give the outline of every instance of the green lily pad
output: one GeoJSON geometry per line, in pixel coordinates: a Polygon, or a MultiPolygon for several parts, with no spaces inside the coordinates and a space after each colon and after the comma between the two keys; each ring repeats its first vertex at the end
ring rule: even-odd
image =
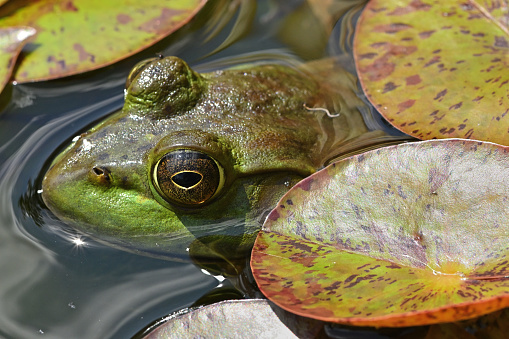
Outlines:
{"type": "Polygon", "coordinates": [[[305,179],[291,189],[269,215],[256,241],[251,260],[253,273],[262,292],[280,307],[297,314],[322,320],[360,326],[393,327],[411,326],[456,321],[475,317],[509,306],[509,148],[495,144],[461,139],[451,139],[402,144],[372,151],[337,162],[305,179]]]}
{"type": "Polygon", "coordinates": [[[192,310],[187,313],[169,317],[167,321],[157,325],[145,338],[147,339],[164,338],[270,338],[314,338],[324,325],[320,321],[302,318],[278,308],[268,301],[261,299],[246,300],[233,300],[225,301],[192,310]]]}
{"type": "Polygon", "coordinates": [[[18,25],[28,25],[37,29],[38,33],[32,44],[25,49],[26,53],[15,75],[16,81],[21,82],[48,80],[76,74],[106,66],[136,53],[161,40],[188,22],[205,4],[207,0],[184,0],[146,1],[120,0],[100,1],[78,0],[51,0],[41,1],[22,2],[23,6],[19,8],[20,2],[10,2],[0,9],[0,28],[18,25]]]}
{"type": "Polygon", "coordinates": [[[2,91],[7,83],[10,79],[15,65],[15,61],[24,45],[33,37],[36,32],[32,27],[10,27],[1,29],[0,30],[0,92],[2,91]]]}
{"type": "Polygon", "coordinates": [[[402,131],[420,139],[449,138],[463,138],[484,140],[509,145],[509,30],[508,26],[509,10],[506,3],[495,1],[415,1],[409,0],[401,1],[373,0],[368,3],[358,22],[354,46],[356,65],[363,88],[371,102],[389,122],[402,131]]]}

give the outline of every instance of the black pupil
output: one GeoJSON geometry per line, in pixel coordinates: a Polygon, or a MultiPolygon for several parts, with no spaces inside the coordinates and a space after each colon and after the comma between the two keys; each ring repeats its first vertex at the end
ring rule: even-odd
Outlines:
{"type": "Polygon", "coordinates": [[[195,172],[182,172],[173,176],[172,179],[176,184],[180,186],[185,188],[189,188],[199,183],[202,179],[202,175],[199,174],[195,172]]]}

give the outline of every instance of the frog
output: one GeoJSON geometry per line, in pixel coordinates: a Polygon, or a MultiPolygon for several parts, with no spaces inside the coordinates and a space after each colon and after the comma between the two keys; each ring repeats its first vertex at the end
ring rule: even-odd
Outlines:
{"type": "Polygon", "coordinates": [[[126,82],[123,108],[76,137],[68,147],[54,159],[42,181],[42,197],[45,204],[58,218],[80,231],[108,244],[137,253],[166,257],[170,254],[175,257],[184,257],[194,242],[205,239],[219,247],[233,247],[232,253],[244,253],[250,249],[265,217],[283,195],[299,181],[315,172],[336,155],[342,144],[356,144],[356,140],[374,140],[382,134],[368,129],[358,108],[360,104],[357,98],[344,95],[345,91],[352,91],[341,78],[354,87],[356,79],[345,77],[346,71],[335,77],[329,67],[296,66],[277,63],[268,63],[241,66],[205,73],[197,73],[183,60],[175,56],[161,57],[144,60],[132,70],[126,82]]]}

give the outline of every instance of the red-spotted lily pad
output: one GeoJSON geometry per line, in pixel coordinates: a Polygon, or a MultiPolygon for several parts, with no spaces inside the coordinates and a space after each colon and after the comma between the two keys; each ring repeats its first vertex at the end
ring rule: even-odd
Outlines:
{"type": "Polygon", "coordinates": [[[268,301],[260,299],[250,300],[233,300],[221,302],[192,310],[188,313],[172,316],[161,324],[156,324],[155,328],[145,337],[146,339],[165,338],[272,338],[314,338],[323,326],[323,323],[309,319],[302,318],[280,309],[268,301]]]}
{"type": "Polygon", "coordinates": [[[76,74],[106,66],[142,50],[167,36],[189,21],[206,2],[206,0],[148,0],[144,1],[124,0],[94,1],[84,0],[49,0],[43,1],[18,2],[14,1],[8,3],[0,9],[0,28],[18,25],[28,25],[37,29],[37,35],[19,66],[15,76],[16,81],[23,82],[53,79],[76,74]],[[13,10],[17,5],[22,7],[13,10]]]}
{"type": "Polygon", "coordinates": [[[509,9],[507,1],[455,0],[446,1],[416,0],[372,0],[367,5],[358,22],[355,43],[356,64],[363,89],[372,103],[391,124],[406,133],[421,139],[446,138],[464,138],[484,140],[509,145],[509,9]]]}
{"type": "Polygon", "coordinates": [[[15,65],[15,61],[26,42],[36,33],[35,29],[28,27],[10,27],[6,28],[0,29],[0,92],[1,92],[10,78],[15,65]]]}
{"type": "Polygon", "coordinates": [[[376,150],[337,162],[305,179],[291,189],[269,215],[256,241],[251,260],[253,273],[262,292],[279,306],[297,314],[322,320],[354,325],[398,327],[457,321],[478,316],[509,306],[509,148],[495,144],[461,139],[408,143],[376,150]]]}

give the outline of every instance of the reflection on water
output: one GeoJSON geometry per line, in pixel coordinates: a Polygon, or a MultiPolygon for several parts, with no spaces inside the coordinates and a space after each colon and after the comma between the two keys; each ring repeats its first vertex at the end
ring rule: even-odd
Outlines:
{"type": "MultiPolygon", "coordinates": [[[[19,85],[6,89],[0,101],[7,101],[0,118],[0,337],[13,338],[29,338],[45,336],[53,338],[85,337],[90,338],[130,337],[158,318],[191,305],[209,292],[217,299],[221,299],[214,289],[221,283],[218,278],[204,273],[193,264],[173,262],[137,255],[109,247],[81,235],[54,217],[43,205],[40,198],[41,176],[47,168],[52,158],[66,146],[74,136],[87,129],[99,119],[122,106],[125,77],[134,64],[163,50],[165,55],[176,55],[187,61],[200,73],[241,63],[267,61],[286,63],[300,63],[348,49],[348,31],[337,31],[343,27],[351,27],[356,11],[350,11],[335,25],[338,16],[330,22],[320,20],[324,13],[311,10],[301,1],[259,1],[251,29],[243,39],[213,55],[203,58],[227,40],[232,43],[231,29],[235,26],[235,15],[213,39],[205,41],[210,23],[220,27],[216,19],[204,15],[174,37],[168,39],[148,51],[106,69],[77,77],[39,84],[19,85]],[[313,39],[306,35],[300,43],[289,32],[293,28],[318,23],[320,32],[326,39],[313,39]],[[328,29],[335,27],[329,39],[328,29]]],[[[344,0],[335,11],[342,14],[349,8],[359,9],[363,1],[344,0]]],[[[233,275],[244,267],[245,262],[229,262],[226,253],[225,259],[233,275]]],[[[215,264],[202,262],[211,271],[216,270],[215,264]]],[[[347,71],[352,69],[351,59],[345,58],[347,71]]],[[[249,282],[237,281],[235,286],[248,286],[249,282]]],[[[373,122],[374,126],[383,127],[382,120],[373,122]]],[[[209,238],[208,245],[212,247],[217,239],[209,238]]],[[[225,297],[232,296],[231,288],[225,297]]]]}

